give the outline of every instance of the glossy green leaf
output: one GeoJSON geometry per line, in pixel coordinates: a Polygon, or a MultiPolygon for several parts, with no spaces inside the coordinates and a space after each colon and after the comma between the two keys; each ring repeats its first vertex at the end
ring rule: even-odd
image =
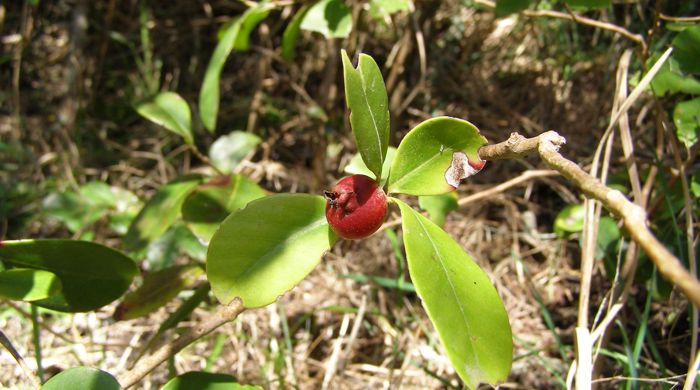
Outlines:
{"type": "Polygon", "coordinates": [[[686,28],[675,37],[672,42],[675,49],[673,53],[673,57],[678,63],[683,71],[691,73],[700,73],[700,25],[696,25],[691,27],[686,28]]]}
{"type": "Polygon", "coordinates": [[[93,310],[112,302],[124,293],[137,273],[137,269],[133,261],[122,253],[107,247],[91,242],[64,240],[20,240],[0,242],[0,258],[8,267],[28,268],[52,272],[60,279],[62,286],[61,292],[46,299],[35,301],[37,305],[55,310],[69,312],[79,312],[93,310]]]}
{"type": "Polygon", "coordinates": [[[201,180],[200,176],[186,176],[171,182],[161,187],[153,197],[146,203],[132,223],[124,239],[124,246],[129,251],[137,251],[143,249],[151,242],[166,232],[179,217],[182,204],[189,193],[197,187],[201,180]]]}
{"type": "Polygon", "coordinates": [[[451,362],[460,377],[468,387],[474,389],[480,382],[495,384],[506,379],[511,368],[513,347],[511,330],[505,308],[496,290],[487,276],[474,261],[447,233],[400,200],[393,200],[400,206],[403,222],[403,228],[409,273],[429,317],[435,328],[451,362]]]}
{"type": "Polygon", "coordinates": [[[179,95],[173,92],[161,92],[154,97],[137,105],[135,110],[143,117],[183,137],[187,144],[194,144],[192,129],[190,108],[186,101],[179,95]]]}
{"type": "Polygon", "coordinates": [[[69,389],[92,390],[119,390],[121,387],[116,379],[108,373],[94,368],[86,367],[77,367],[68,369],[57,374],[47,381],[41,388],[43,390],[65,390],[69,389]]]}
{"type": "Polygon", "coordinates": [[[558,237],[563,237],[571,233],[577,233],[582,231],[584,223],[584,209],[583,205],[577,204],[572,204],[566,206],[555,218],[553,229],[558,237]]]}
{"type": "Polygon", "coordinates": [[[301,29],[320,33],[329,39],[334,38],[347,38],[351,32],[352,26],[352,18],[350,10],[342,0],[320,0],[311,7],[306,14],[301,23],[301,29]]]}
{"type": "MultiPolygon", "coordinates": [[[[675,93],[700,94],[700,81],[693,77],[681,71],[680,66],[672,55],[662,66],[659,71],[654,77],[651,82],[651,86],[654,92],[657,96],[663,96],[668,93],[672,94],[675,93]]],[[[658,59],[658,55],[650,59],[649,63],[652,64],[658,59]]]]}
{"type": "Polygon", "coordinates": [[[239,296],[247,308],[261,307],[271,303],[302,280],[319,262],[322,255],[336,242],[337,238],[330,228],[325,217],[326,200],[322,197],[305,194],[279,194],[255,200],[242,209],[231,214],[222,224],[211,240],[207,257],[207,277],[218,300],[226,304],[239,296]]]}
{"type": "Polygon", "coordinates": [[[296,45],[301,28],[301,24],[312,4],[308,4],[303,6],[297,11],[284,31],[282,41],[282,57],[286,60],[291,62],[294,60],[296,53],[296,45]]]}
{"type": "Polygon", "coordinates": [[[220,78],[225,63],[233,49],[242,50],[247,50],[249,45],[249,34],[268,14],[270,10],[269,5],[264,1],[248,9],[242,16],[228,25],[216,47],[207,67],[199,97],[199,110],[202,123],[211,133],[215,131],[220,99],[220,78]]]}
{"type": "Polygon", "coordinates": [[[610,6],[612,0],[564,0],[564,2],[570,6],[575,9],[581,9],[586,10],[600,8],[604,8],[610,6]]]}
{"type": "Polygon", "coordinates": [[[166,304],[176,297],[178,293],[189,286],[193,285],[203,273],[202,267],[196,265],[182,265],[167,268],[154,272],[145,275],[142,285],[134,291],[127,294],[115,310],[114,315],[114,320],[127,320],[147,315],[158,309],[166,304]]]}
{"type": "Polygon", "coordinates": [[[241,161],[259,145],[261,141],[260,137],[248,132],[240,131],[234,131],[229,134],[218,138],[212,145],[209,151],[209,156],[213,164],[221,171],[225,173],[231,173],[241,161]]]}
{"type": "Polygon", "coordinates": [[[209,242],[222,221],[232,212],[245,206],[248,202],[265,196],[264,190],[251,180],[241,175],[215,177],[207,183],[202,184],[189,195],[183,204],[182,209],[183,219],[192,232],[204,242],[209,242]]]}
{"type": "Polygon", "coordinates": [[[47,298],[60,292],[62,287],[60,280],[54,273],[47,271],[35,269],[21,268],[0,271],[0,298],[15,300],[30,301],[34,301],[47,298]]]}
{"type": "Polygon", "coordinates": [[[430,220],[440,227],[444,226],[445,220],[448,213],[458,209],[457,195],[456,192],[451,192],[439,195],[423,196],[419,196],[419,207],[428,212],[430,220]]]}
{"type": "MultiPolygon", "coordinates": [[[[358,153],[353,157],[344,169],[345,172],[349,174],[362,174],[373,178],[375,175],[364,163],[360,154],[358,153]]],[[[395,157],[397,149],[395,147],[389,146],[387,150],[386,156],[382,166],[382,174],[380,182],[382,186],[386,183],[391,165],[395,157]]]]}
{"type": "Polygon", "coordinates": [[[233,376],[222,374],[202,372],[189,372],[174,378],[167,382],[161,390],[262,390],[262,387],[250,385],[244,385],[238,384],[233,376]]]}
{"type": "Polygon", "coordinates": [[[676,104],[673,113],[673,119],[676,129],[678,138],[689,148],[696,144],[700,136],[700,98],[697,98],[676,104]]]}
{"type": "Polygon", "coordinates": [[[346,101],[350,114],[350,121],[359,151],[365,164],[373,174],[373,178],[380,178],[382,174],[382,166],[387,152],[389,137],[389,124],[388,97],[380,69],[371,57],[360,53],[358,67],[354,68],[344,49],[342,55],[346,101]]]}
{"type": "Polygon", "coordinates": [[[516,13],[521,11],[527,9],[530,4],[531,0],[496,0],[496,7],[495,9],[497,17],[503,17],[513,13],[516,13]]]}
{"type": "Polygon", "coordinates": [[[401,142],[389,174],[388,185],[388,193],[403,193],[413,195],[438,195],[454,190],[461,179],[477,172],[472,166],[483,167],[484,162],[478,157],[478,149],[487,142],[476,127],[470,123],[460,119],[448,117],[437,117],[423,122],[410,131],[401,142]]]}

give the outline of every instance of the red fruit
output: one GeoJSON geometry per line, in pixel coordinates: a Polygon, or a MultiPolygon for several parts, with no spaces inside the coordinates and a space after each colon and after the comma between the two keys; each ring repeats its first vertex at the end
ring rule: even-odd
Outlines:
{"type": "Polygon", "coordinates": [[[327,199],[326,216],[331,227],[338,235],[346,239],[359,239],[367,237],[379,229],[387,215],[388,207],[385,193],[372,178],[363,175],[353,175],[341,179],[335,186],[332,191],[324,191],[324,195],[327,199]]]}

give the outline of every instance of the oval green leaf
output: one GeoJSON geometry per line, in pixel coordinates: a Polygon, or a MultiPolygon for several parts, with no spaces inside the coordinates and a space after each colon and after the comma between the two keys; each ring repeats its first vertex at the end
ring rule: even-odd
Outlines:
{"type": "Polygon", "coordinates": [[[305,194],[278,194],[253,201],[244,208],[232,213],[221,225],[211,240],[207,256],[207,275],[215,295],[222,303],[227,304],[239,296],[247,308],[261,307],[271,303],[302,280],[319,262],[322,255],[336,242],[337,238],[330,228],[325,217],[326,202],[323,197],[305,194]]]}
{"type": "Polygon", "coordinates": [[[195,265],[182,265],[167,268],[147,274],[144,278],[142,285],[134,291],[127,294],[121,303],[116,308],[113,316],[115,320],[127,320],[147,315],[158,309],[166,304],[176,297],[178,293],[187,287],[193,285],[203,273],[202,267],[195,265]]]}
{"type": "Polygon", "coordinates": [[[238,50],[247,50],[249,43],[249,35],[253,28],[268,16],[270,9],[268,4],[262,2],[248,9],[242,16],[226,26],[208,64],[199,97],[199,110],[201,119],[206,129],[213,133],[215,129],[220,100],[220,81],[222,70],[227,59],[234,48],[238,50]]]}
{"type": "Polygon", "coordinates": [[[320,33],[328,39],[337,38],[347,38],[351,32],[352,26],[352,18],[350,10],[341,0],[321,0],[314,4],[307,12],[301,23],[301,29],[320,33]]]}
{"type": "Polygon", "coordinates": [[[161,390],[259,390],[263,389],[258,386],[238,384],[233,376],[222,374],[202,372],[189,372],[174,378],[167,382],[161,390]]]}
{"type": "Polygon", "coordinates": [[[63,390],[70,389],[93,390],[119,390],[121,387],[116,379],[108,373],[94,368],[86,367],[76,367],[65,370],[59,373],[47,381],[41,388],[43,390],[63,390]]]}
{"type": "Polygon", "coordinates": [[[141,103],[136,106],[136,111],[145,118],[183,137],[187,144],[194,144],[191,122],[191,115],[190,108],[186,101],[179,95],[173,92],[162,92],[147,101],[141,103]]]}
{"type": "Polygon", "coordinates": [[[495,384],[507,378],[512,362],[512,336],[507,314],[499,295],[487,276],[474,261],[447,233],[404,203],[394,199],[401,209],[404,237],[408,266],[412,281],[431,321],[435,327],[448,356],[459,376],[469,388],[475,388],[480,382],[495,384]]]}
{"type": "MultiPolygon", "coordinates": [[[[359,153],[354,155],[348,164],[344,169],[345,172],[349,174],[362,174],[371,177],[376,176],[364,163],[360,154],[359,153]]],[[[383,186],[388,178],[389,171],[396,154],[396,148],[389,145],[382,168],[382,174],[380,182],[380,186],[383,186]]]]}
{"type": "Polygon", "coordinates": [[[140,250],[167,231],[178,218],[182,204],[191,191],[194,190],[201,181],[201,176],[186,176],[173,181],[161,187],[153,197],[146,203],[137,216],[132,222],[124,239],[124,246],[127,251],[136,251],[140,250]]]}
{"type": "Polygon", "coordinates": [[[6,299],[28,301],[34,301],[47,298],[60,292],[62,287],[60,280],[54,273],[48,271],[33,269],[17,268],[0,272],[0,297],[6,299]]]}
{"type": "Polygon", "coordinates": [[[288,26],[284,30],[282,42],[282,56],[286,61],[292,62],[296,54],[296,44],[301,28],[301,24],[305,17],[311,5],[309,4],[303,6],[296,12],[288,26]]]}
{"type": "Polygon", "coordinates": [[[183,204],[182,209],[183,219],[191,231],[203,242],[209,242],[222,221],[232,212],[241,208],[251,201],[266,196],[265,191],[254,182],[241,174],[232,176],[221,176],[201,185],[190,194],[183,204]]]}
{"type": "Polygon", "coordinates": [[[485,163],[478,157],[478,149],[487,142],[476,127],[469,122],[460,119],[448,117],[438,117],[424,121],[409,132],[400,143],[388,178],[388,192],[415,195],[438,195],[454,190],[461,179],[477,172],[485,163]]]}
{"type": "Polygon", "coordinates": [[[555,219],[553,229],[555,233],[558,237],[563,237],[570,233],[574,233],[581,232],[583,228],[585,214],[583,205],[579,204],[572,204],[567,206],[559,212],[555,219]]]}
{"type": "Polygon", "coordinates": [[[697,98],[676,104],[673,113],[673,119],[676,129],[678,138],[684,143],[688,149],[697,143],[700,136],[700,98],[697,98]]]}
{"type": "Polygon", "coordinates": [[[676,36],[673,40],[673,45],[675,49],[673,56],[677,61],[683,71],[690,73],[700,73],[700,25],[695,25],[685,29],[676,36]]]}
{"type": "Polygon", "coordinates": [[[358,149],[364,162],[375,178],[382,178],[382,166],[387,152],[389,137],[389,125],[390,121],[388,107],[388,98],[383,78],[380,69],[371,57],[360,53],[357,70],[353,67],[347,54],[344,50],[341,52],[343,64],[345,92],[347,105],[350,112],[350,121],[357,144],[358,149]]]}
{"type": "Polygon", "coordinates": [[[209,151],[209,156],[213,165],[222,172],[227,173],[231,173],[242,160],[258,146],[261,141],[260,137],[248,132],[240,131],[234,131],[229,134],[218,138],[212,145],[209,151]]]}
{"type": "Polygon", "coordinates": [[[0,242],[0,258],[8,267],[28,268],[48,271],[53,273],[60,279],[62,286],[61,292],[46,299],[35,301],[37,305],[55,310],[67,312],[81,312],[93,310],[112,302],[124,293],[137,273],[137,268],[132,260],[120,252],[92,242],[65,240],[18,240],[0,242]]]}

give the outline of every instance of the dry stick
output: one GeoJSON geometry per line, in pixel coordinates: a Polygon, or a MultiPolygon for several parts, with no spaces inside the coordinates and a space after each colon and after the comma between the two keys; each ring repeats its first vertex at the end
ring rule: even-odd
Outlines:
{"type": "Polygon", "coordinates": [[[512,133],[508,140],[494,145],[488,145],[479,149],[479,156],[485,160],[499,160],[517,158],[522,158],[529,154],[536,153],[553,169],[557,171],[574,184],[586,195],[599,201],[603,206],[622,219],[624,225],[632,238],[647,254],[654,263],[661,274],[668,280],[677,285],[693,304],[700,305],[700,282],[691,275],[674,255],[663,246],[647,227],[647,215],[643,208],[631,202],[620,192],[607,187],[584,171],[576,164],[562,156],[558,151],[559,147],[567,141],[553,130],[532,138],[525,138],[517,133],[512,133]]]}
{"type": "Polygon", "coordinates": [[[141,361],[138,365],[131,370],[126,372],[119,381],[124,389],[128,388],[134,385],[159,365],[196,340],[210,333],[218,327],[235,319],[245,309],[241,300],[237,298],[227,305],[222,305],[214,314],[209,316],[200,323],[190,329],[173,342],[163,346],[154,353],[141,361]]]}

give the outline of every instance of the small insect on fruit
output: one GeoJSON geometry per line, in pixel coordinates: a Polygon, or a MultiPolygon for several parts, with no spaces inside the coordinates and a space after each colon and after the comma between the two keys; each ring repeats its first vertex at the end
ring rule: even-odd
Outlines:
{"type": "Polygon", "coordinates": [[[386,195],[374,180],[364,175],[353,175],[341,179],[331,191],[324,191],[324,195],[327,200],[326,211],[326,217],[332,229],[340,236],[346,239],[359,239],[367,237],[378,230],[386,218],[388,208],[386,195]]]}

